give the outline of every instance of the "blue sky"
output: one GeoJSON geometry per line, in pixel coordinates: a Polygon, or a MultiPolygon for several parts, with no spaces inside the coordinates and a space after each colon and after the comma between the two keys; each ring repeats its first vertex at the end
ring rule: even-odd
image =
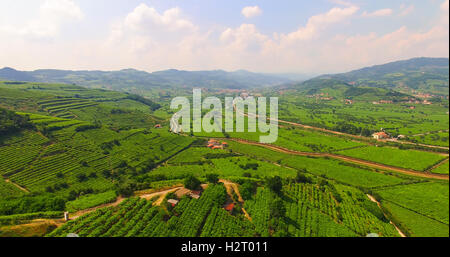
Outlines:
{"type": "Polygon", "coordinates": [[[0,5],[0,65],[25,70],[44,68],[113,70],[131,68],[153,71],[171,68],[191,70],[223,69],[228,70],[245,69],[260,72],[330,73],[346,71],[364,66],[421,56],[448,57],[449,51],[448,0],[389,1],[385,0],[370,1],[322,0],[313,1],[297,0],[255,0],[251,1],[235,0],[221,1],[215,0],[36,0],[1,0],[0,5]]]}

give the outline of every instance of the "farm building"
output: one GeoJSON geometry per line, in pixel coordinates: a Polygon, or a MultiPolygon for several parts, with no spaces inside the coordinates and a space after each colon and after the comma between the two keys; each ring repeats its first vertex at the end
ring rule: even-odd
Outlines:
{"type": "Polygon", "coordinates": [[[232,212],[233,208],[234,210],[235,203],[231,203],[225,206],[225,210],[229,212],[232,212]]]}
{"type": "Polygon", "coordinates": [[[157,124],[153,127],[156,128],[162,128],[161,124],[157,124]]]}
{"type": "Polygon", "coordinates": [[[383,132],[378,132],[373,134],[373,136],[372,134],[373,138],[377,139],[377,140],[390,138],[390,136],[386,133],[382,131],[383,132]]]}
{"type": "Polygon", "coordinates": [[[169,199],[167,202],[172,205],[172,207],[176,206],[177,205],[179,201],[174,199],[169,199]]]}

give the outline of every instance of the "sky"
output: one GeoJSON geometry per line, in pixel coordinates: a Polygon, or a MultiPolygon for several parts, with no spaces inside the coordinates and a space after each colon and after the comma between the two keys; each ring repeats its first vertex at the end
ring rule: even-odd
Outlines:
{"type": "Polygon", "coordinates": [[[317,74],[343,72],[363,67],[416,57],[449,57],[449,0],[378,0],[374,1],[352,0],[226,0],[16,0],[1,0],[0,5],[0,67],[10,67],[21,70],[49,69],[92,70],[116,70],[133,68],[150,72],[168,69],[193,70],[212,70],[221,69],[229,71],[243,69],[255,72],[317,74]]]}

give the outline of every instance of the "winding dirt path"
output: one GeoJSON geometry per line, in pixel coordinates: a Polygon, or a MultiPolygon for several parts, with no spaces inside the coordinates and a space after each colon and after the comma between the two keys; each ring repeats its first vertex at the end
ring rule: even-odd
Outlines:
{"type": "Polygon", "coordinates": [[[126,199],[120,196],[114,202],[100,205],[90,208],[78,211],[74,213],[70,214],[69,213],[69,218],[72,220],[77,218],[83,215],[94,211],[101,208],[107,207],[111,207],[119,205],[120,203],[126,199]]]}
{"type": "MultiPolygon", "coordinates": [[[[381,210],[382,210],[381,205],[372,195],[368,194],[367,193],[367,197],[368,197],[370,201],[375,202],[380,209],[381,210]]],[[[390,224],[392,224],[395,228],[401,237],[406,237],[406,235],[390,220],[389,219],[390,224]]],[[[386,218],[386,216],[383,211],[383,213],[385,216],[386,218]]]]}
{"type": "MultiPolygon", "coordinates": [[[[233,196],[232,191],[234,191],[238,197],[238,201],[243,204],[244,202],[244,201],[239,191],[238,185],[236,183],[226,180],[220,179],[219,182],[222,182],[226,188],[228,194],[231,199],[233,199],[233,196]]],[[[241,209],[244,214],[244,215],[248,220],[252,221],[252,219],[251,217],[245,209],[245,208],[242,207],[241,209]]]]}
{"type": "Polygon", "coordinates": [[[229,140],[244,144],[259,146],[276,151],[288,154],[300,156],[313,157],[326,157],[341,160],[347,162],[358,164],[374,168],[397,172],[412,176],[428,178],[444,180],[449,180],[449,175],[443,174],[434,174],[425,172],[421,172],[403,168],[388,165],[374,162],[346,156],[336,154],[328,153],[307,152],[303,152],[291,150],[283,147],[246,140],[242,139],[232,138],[227,140],[229,140]]]}
{"type": "Polygon", "coordinates": [[[173,188],[164,190],[164,191],[155,192],[153,193],[140,195],[139,197],[144,199],[149,200],[157,196],[159,196],[158,200],[156,200],[153,204],[154,206],[158,206],[161,204],[168,193],[174,192],[178,190],[184,188],[181,186],[173,188]]]}
{"type": "Polygon", "coordinates": [[[22,187],[19,185],[13,182],[9,179],[5,179],[5,182],[8,183],[12,184],[13,185],[22,191],[28,193],[30,193],[30,191],[23,187],[22,187]]]}

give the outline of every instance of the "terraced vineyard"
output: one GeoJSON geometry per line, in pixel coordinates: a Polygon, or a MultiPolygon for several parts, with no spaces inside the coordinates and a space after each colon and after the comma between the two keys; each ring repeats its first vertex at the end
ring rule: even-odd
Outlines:
{"type": "Polygon", "coordinates": [[[98,105],[98,103],[93,102],[81,99],[73,98],[65,98],[62,99],[49,100],[38,102],[39,106],[43,109],[49,113],[58,117],[70,119],[77,117],[70,111],[76,109],[94,106],[98,105]]]}
{"type": "Polygon", "coordinates": [[[193,140],[184,137],[179,140],[173,135],[167,132],[156,130],[152,132],[143,129],[119,133],[86,122],[33,114],[29,116],[33,123],[43,128],[48,134],[46,138],[41,132],[29,131],[8,138],[0,148],[2,153],[0,173],[15,183],[33,192],[58,192],[63,195],[72,190],[84,190],[88,188],[102,191],[112,189],[111,179],[101,175],[105,171],[114,171],[124,164],[134,169],[144,169],[150,159],[153,164],[168,158],[189,145],[193,140]],[[28,149],[24,155],[24,149],[28,149]],[[79,130],[86,127],[86,130],[79,130]]]}

